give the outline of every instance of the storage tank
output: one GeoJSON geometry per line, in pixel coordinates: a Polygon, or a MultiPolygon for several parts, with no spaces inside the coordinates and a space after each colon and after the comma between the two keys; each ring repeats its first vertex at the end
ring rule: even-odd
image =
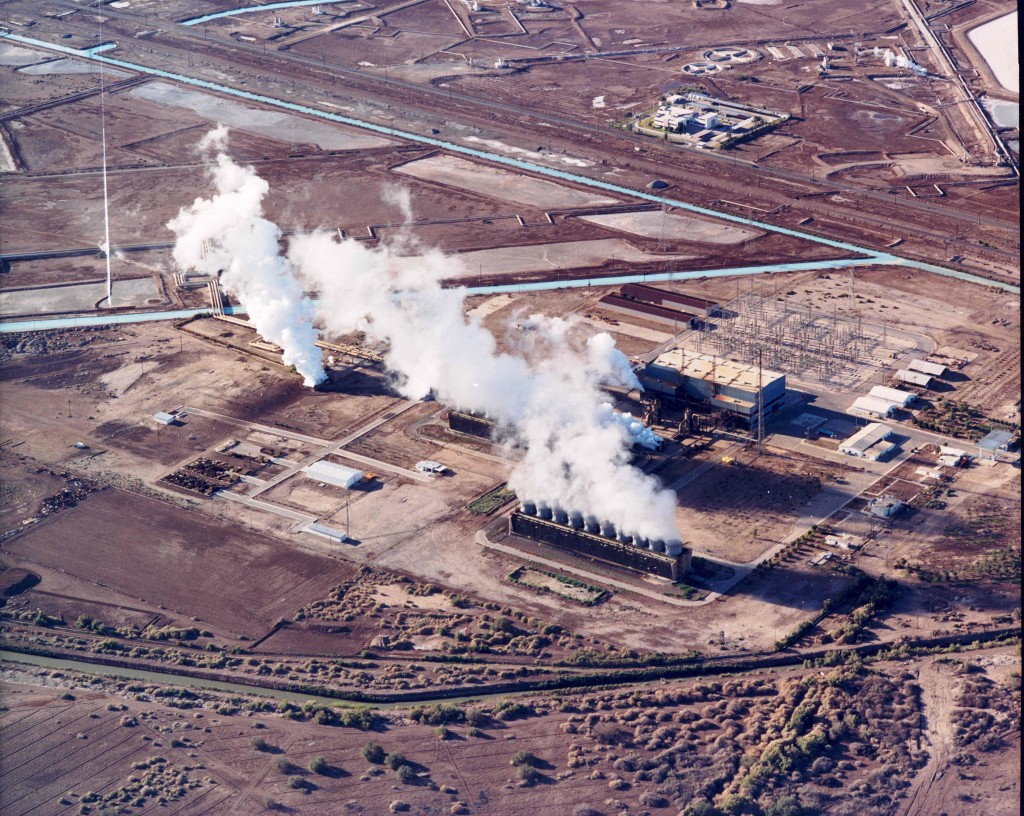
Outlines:
{"type": "Polygon", "coordinates": [[[580,511],[574,510],[569,513],[569,525],[574,529],[578,530],[584,528],[584,516],[580,511]]]}
{"type": "Polygon", "coordinates": [[[547,504],[543,502],[538,502],[538,514],[541,519],[551,520],[553,515],[552,508],[547,504]]]}
{"type": "Polygon", "coordinates": [[[683,542],[677,538],[672,540],[668,540],[665,544],[665,550],[667,555],[674,557],[681,555],[683,551],[683,542]]]}
{"type": "Polygon", "coordinates": [[[585,523],[586,531],[596,535],[600,533],[600,520],[594,515],[588,515],[585,518],[585,523]]]}
{"type": "Polygon", "coordinates": [[[556,523],[563,524],[568,524],[568,512],[563,508],[559,506],[553,507],[553,519],[556,523]]]}
{"type": "Polygon", "coordinates": [[[601,532],[601,535],[607,538],[614,538],[616,535],[616,530],[614,524],[611,522],[606,520],[601,522],[600,528],[601,532]]]}
{"type": "Polygon", "coordinates": [[[666,546],[664,539],[652,539],[650,543],[650,550],[658,552],[665,552],[666,546]]]}
{"type": "Polygon", "coordinates": [[[523,499],[521,503],[520,509],[523,514],[531,516],[537,516],[537,506],[535,501],[527,499],[523,499]]]}

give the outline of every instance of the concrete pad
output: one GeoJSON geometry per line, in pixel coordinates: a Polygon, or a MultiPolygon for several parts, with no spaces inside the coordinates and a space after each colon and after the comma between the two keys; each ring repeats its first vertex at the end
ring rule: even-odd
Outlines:
{"type": "MultiPolygon", "coordinates": [[[[89,282],[56,286],[10,290],[0,292],[0,316],[94,311],[98,302],[106,297],[106,281],[89,282]]],[[[165,303],[152,277],[113,281],[114,307],[142,307],[165,303]]]]}
{"type": "Polygon", "coordinates": [[[598,206],[619,203],[616,199],[597,195],[589,191],[578,190],[548,181],[481,164],[449,155],[435,155],[399,166],[394,172],[464,190],[494,199],[513,202],[532,207],[563,209],[598,206]]]}
{"type": "Polygon", "coordinates": [[[636,212],[580,216],[580,220],[643,237],[727,245],[737,244],[763,234],[759,231],[676,213],[666,213],[656,210],[636,212]]]}
{"type": "Polygon", "coordinates": [[[128,96],[172,107],[184,108],[209,121],[290,143],[314,143],[323,150],[354,150],[375,148],[392,144],[391,140],[382,137],[363,134],[340,125],[311,119],[296,115],[252,107],[207,93],[184,88],[165,82],[150,82],[130,90],[128,96]]]}

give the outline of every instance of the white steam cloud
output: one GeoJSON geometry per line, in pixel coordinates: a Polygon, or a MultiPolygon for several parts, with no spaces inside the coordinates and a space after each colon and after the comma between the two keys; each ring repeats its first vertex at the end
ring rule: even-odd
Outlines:
{"type": "Polygon", "coordinates": [[[208,164],[208,173],[217,192],[209,199],[197,198],[191,206],[183,208],[168,225],[177,237],[172,257],[180,268],[215,275],[221,273],[221,286],[241,302],[258,332],[267,340],[281,347],[283,361],[297,370],[307,386],[315,386],[325,379],[321,351],[315,344],[317,334],[312,324],[313,309],[286,260],[279,253],[280,229],[263,217],[263,200],[269,187],[252,169],[237,165],[224,152],[228,130],[223,125],[206,135],[200,143],[200,150],[208,157],[213,150],[220,151],[208,164]]]}
{"type": "MultiPolygon", "coordinates": [[[[313,339],[311,302],[302,295],[303,288],[320,292],[314,319],[330,337],[361,329],[370,339],[386,343],[385,361],[397,392],[413,400],[433,392],[440,401],[492,418],[504,436],[525,449],[524,457],[515,467],[508,483],[518,495],[610,520],[620,532],[649,538],[680,539],[675,519],[676,497],[629,463],[632,443],[655,448],[661,441],[631,415],[614,413],[600,386],[640,387],[629,363],[605,332],[580,342],[570,321],[533,314],[509,329],[510,352],[499,352],[495,337],[476,318],[465,315],[465,290],[441,287],[442,279],[451,277],[454,260],[436,251],[424,251],[413,265],[387,245],[374,248],[324,232],[293,236],[285,259],[278,254],[278,229],[262,218],[259,204],[268,186],[249,168],[241,168],[222,154],[217,157],[213,175],[219,192],[212,201],[199,200],[171,223],[179,237],[174,256],[184,265],[197,266],[199,240],[218,241],[220,264],[238,270],[232,282],[261,332],[269,339],[245,299],[251,283],[243,280],[247,272],[268,290],[267,277],[288,294],[289,307],[274,314],[292,319],[276,335],[313,339]],[[245,202],[225,199],[246,190],[245,202]],[[214,221],[223,200],[226,213],[214,221]]],[[[410,220],[408,197],[390,189],[388,199],[410,220]]]]}
{"type": "Polygon", "coordinates": [[[928,71],[920,65],[903,55],[894,53],[892,50],[888,49],[883,50],[876,46],[873,50],[874,56],[882,58],[887,67],[895,67],[906,70],[910,70],[921,76],[927,75],[928,71]]]}

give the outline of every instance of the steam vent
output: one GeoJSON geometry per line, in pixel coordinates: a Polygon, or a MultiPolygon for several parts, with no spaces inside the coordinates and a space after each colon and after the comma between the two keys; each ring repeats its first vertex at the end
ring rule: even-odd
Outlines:
{"type": "Polygon", "coordinates": [[[520,506],[509,518],[509,531],[514,534],[589,557],[641,572],[660,576],[675,581],[680,580],[690,566],[691,552],[680,540],[672,540],[637,538],[617,531],[611,522],[600,520],[596,517],[530,500],[522,500],[520,506]]]}

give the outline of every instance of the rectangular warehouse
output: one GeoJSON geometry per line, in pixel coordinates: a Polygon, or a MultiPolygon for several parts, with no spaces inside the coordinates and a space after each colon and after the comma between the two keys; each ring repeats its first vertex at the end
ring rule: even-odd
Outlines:
{"type": "Polygon", "coordinates": [[[933,377],[943,377],[947,372],[947,367],[941,364],[924,361],[917,359],[912,359],[907,366],[907,369],[929,375],[933,377]]]}
{"type": "Polygon", "coordinates": [[[314,463],[304,468],[303,471],[308,478],[348,489],[363,480],[364,474],[360,471],[338,464],[321,460],[314,463]]]}
{"type": "Polygon", "coordinates": [[[855,413],[862,414],[874,417],[885,418],[890,417],[896,410],[897,404],[889,400],[876,396],[864,396],[856,399],[851,406],[850,410],[855,413]]]}
{"type": "Polygon", "coordinates": [[[709,403],[743,419],[751,429],[757,426],[759,409],[766,417],[783,408],[785,402],[786,386],[785,374],[722,358],[688,349],[676,347],[667,351],[648,364],[640,376],[641,382],[650,391],[709,403]]]}
{"type": "Polygon", "coordinates": [[[643,319],[672,325],[681,329],[687,328],[692,329],[697,327],[699,321],[696,315],[650,303],[634,300],[615,294],[610,294],[601,298],[598,305],[603,309],[613,311],[643,319]]]}
{"type": "Polygon", "coordinates": [[[898,381],[908,383],[926,388],[930,388],[932,384],[933,378],[931,375],[917,371],[906,369],[901,369],[896,371],[894,376],[898,381]]]}
{"type": "Polygon", "coordinates": [[[516,511],[509,517],[509,532],[524,537],[602,561],[676,581],[680,580],[689,567],[692,553],[687,547],[676,555],[656,551],[565,524],[516,511]]]}
{"type": "Polygon", "coordinates": [[[875,461],[879,460],[896,448],[895,443],[891,441],[892,429],[888,426],[878,423],[871,423],[862,429],[839,445],[838,450],[842,453],[875,461]]]}
{"type": "Polygon", "coordinates": [[[918,396],[912,392],[883,386],[873,386],[869,392],[869,396],[885,400],[895,404],[898,407],[906,407],[913,403],[918,396]]]}
{"type": "Polygon", "coordinates": [[[690,295],[673,292],[642,284],[625,284],[620,289],[620,293],[623,297],[664,307],[676,309],[704,317],[712,316],[719,313],[721,308],[719,304],[710,300],[690,295]]]}

